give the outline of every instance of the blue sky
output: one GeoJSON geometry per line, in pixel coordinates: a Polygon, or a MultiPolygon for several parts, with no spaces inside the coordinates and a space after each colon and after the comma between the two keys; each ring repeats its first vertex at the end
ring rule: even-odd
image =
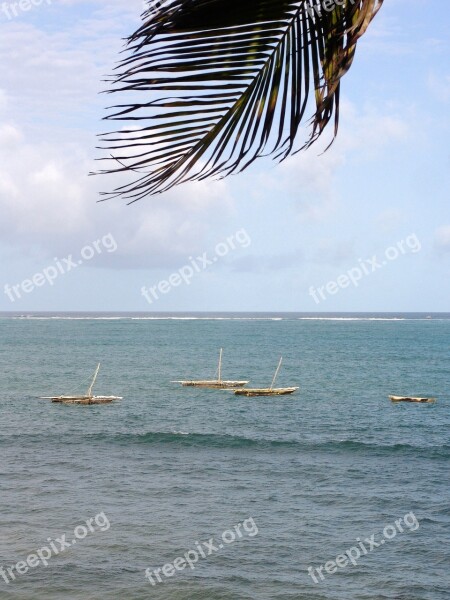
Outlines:
{"type": "Polygon", "coordinates": [[[96,135],[107,128],[100,120],[110,99],[98,93],[103,89],[102,76],[112,71],[124,38],[138,26],[141,0],[48,0],[8,19],[8,11],[0,10],[0,213],[0,310],[29,311],[47,310],[268,311],[449,311],[450,296],[449,125],[450,84],[448,24],[450,9],[447,0],[387,0],[364,38],[360,41],[353,67],[343,81],[342,116],[337,140],[325,155],[320,145],[277,165],[269,161],[257,162],[247,173],[221,181],[186,185],[127,207],[120,199],[98,204],[98,191],[110,189],[115,182],[103,177],[86,177],[96,166],[96,135]],[[142,294],[142,287],[155,289],[150,303],[142,294]],[[34,278],[36,283],[10,291],[4,291],[34,278]],[[177,278],[181,269],[189,283],[177,278]],[[63,261],[71,256],[76,268],[63,261]],[[205,253],[211,264],[203,266],[205,253]]]}

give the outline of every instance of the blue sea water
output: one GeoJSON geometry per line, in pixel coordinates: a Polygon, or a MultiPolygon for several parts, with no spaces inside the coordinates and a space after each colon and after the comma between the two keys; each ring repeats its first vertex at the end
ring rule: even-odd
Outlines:
{"type": "Polygon", "coordinates": [[[7,583],[0,575],[1,600],[191,600],[440,600],[450,598],[448,550],[449,534],[450,315],[444,315],[258,315],[50,315],[16,316],[0,314],[0,567],[11,567],[63,535],[72,540],[75,527],[104,512],[110,527],[95,530],[69,548],[7,583]],[[269,386],[280,355],[284,360],[278,384],[301,386],[296,395],[276,398],[241,398],[224,391],[183,388],[170,382],[182,378],[211,378],[216,370],[219,347],[224,347],[224,378],[249,378],[254,385],[269,386]],[[215,539],[252,517],[258,535],[244,535],[207,557],[152,586],[144,573],[172,562],[200,542],[215,539]],[[307,567],[319,568],[372,535],[380,541],[384,528],[412,512],[419,528],[408,528],[348,565],[313,581],[307,567]],[[123,396],[122,402],[101,406],[60,406],[35,397],[84,391],[99,360],[102,365],[95,392],[123,396]],[[436,395],[436,405],[390,404],[388,394],[436,395]]]}

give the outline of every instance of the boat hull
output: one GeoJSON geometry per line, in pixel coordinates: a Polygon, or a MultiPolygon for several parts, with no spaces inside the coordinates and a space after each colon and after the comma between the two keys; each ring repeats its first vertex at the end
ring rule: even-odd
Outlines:
{"type": "Polygon", "coordinates": [[[54,403],[86,405],[107,404],[112,402],[116,400],[121,400],[123,397],[109,396],[60,396],[58,397],[52,397],[48,398],[54,403]]]}
{"type": "Polygon", "coordinates": [[[389,398],[392,402],[396,403],[398,402],[421,403],[432,403],[436,402],[436,398],[426,397],[414,397],[396,396],[390,395],[389,398]]]}
{"type": "Polygon", "coordinates": [[[243,387],[249,382],[247,381],[208,381],[178,381],[173,383],[179,383],[185,387],[194,387],[216,389],[231,389],[243,387]]]}
{"type": "Polygon", "coordinates": [[[249,397],[260,396],[275,396],[288,395],[292,394],[300,388],[297,387],[293,387],[289,388],[275,388],[271,389],[269,388],[253,389],[249,389],[235,390],[235,395],[240,395],[249,397]]]}

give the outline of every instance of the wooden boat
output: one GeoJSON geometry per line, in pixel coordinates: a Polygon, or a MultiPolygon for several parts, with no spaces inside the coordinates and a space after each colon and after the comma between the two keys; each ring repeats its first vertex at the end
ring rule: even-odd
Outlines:
{"type": "Polygon", "coordinates": [[[183,386],[192,387],[197,387],[219,389],[230,389],[239,388],[245,386],[249,381],[239,381],[223,380],[221,376],[222,374],[222,361],[223,349],[220,349],[218,371],[218,378],[215,380],[190,380],[174,381],[171,383],[178,383],[183,386]]]}
{"type": "Polygon", "coordinates": [[[246,397],[259,396],[274,396],[289,395],[293,393],[299,389],[298,387],[293,387],[289,388],[257,388],[253,389],[249,388],[239,389],[241,390],[235,390],[235,395],[248,396],[246,397]]]}
{"type": "Polygon", "coordinates": [[[390,395],[389,398],[392,402],[399,402],[422,403],[432,403],[436,402],[436,399],[432,397],[420,397],[400,396],[390,395]]]}
{"type": "Polygon", "coordinates": [[[282,362],[282,357],[281,357],[273,379],[270,388],[252,388],[238,389],[234,391],[235,395],[243,395],[248,397],[259,396],[275,396],[288,395],[293,393],[299,389],[298,387],[294,387],[276,388],[274,387],[282,362]]]}
{"type": "Polygon", "coordinates": [[[82,395],[66,396],[66,395],[50,397],[41,397],[41,399],[48,399],[55,403],[87,405],[106,404],[113,402],[115,400],[121,400],[123,397],[113,396],[94,396],[92,393],[93,387],[97,378],[100,367],[100,363],[99,363],[96,370],[91,384],[86,394],[82,395]]]}

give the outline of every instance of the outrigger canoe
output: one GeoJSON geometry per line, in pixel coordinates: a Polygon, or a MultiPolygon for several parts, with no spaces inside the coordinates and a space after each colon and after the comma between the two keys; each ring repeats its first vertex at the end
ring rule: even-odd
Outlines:
{"type": "Polygon", "coordinates": [[[390,395],[389,398],[392,402],[396,403],[399,402],[422,403],[432,403],[436,402],[436,399],[431,397],[420,397],[404,396],[400,396],[390,395]]]}
{"type": "Polygon", "coordinates": [[[91,393],[100,368],[100,363],[99,363],[96,370],[91,384],[86,394],[70,396],[65,395],[49,397],[41,397],[41,399],[48,399],[55,403],[70,404],[84,405],[107,404],[112,402],[115,400],[121,400],[123,397],[113,396],[95,396],[91,393]]]}
{"type": "Polygon", "coordinates": [[[273,379],[270,388],[251,388],[237,389],[234,391],[235,395],[248,396],[246,397],[263,396],[275,396],[288,395],[293,393],[299,389],[298,387],[294,387],[276,388],[274,386],[275,382],[282,364],[282,357],[281,357],[273,379]]]}
{"type": "Polygon", "coordinates": [[[240,381],[222,380],[222,361],[223,349],[220,349],[218,371],[218,378],[214,380],[188,380],[174,381],[171,383],[178,383],[186,387],[198,387],[202,388],[223,389],[227,389],[242,388],[249,382],[244,380],[240,381]]]}

